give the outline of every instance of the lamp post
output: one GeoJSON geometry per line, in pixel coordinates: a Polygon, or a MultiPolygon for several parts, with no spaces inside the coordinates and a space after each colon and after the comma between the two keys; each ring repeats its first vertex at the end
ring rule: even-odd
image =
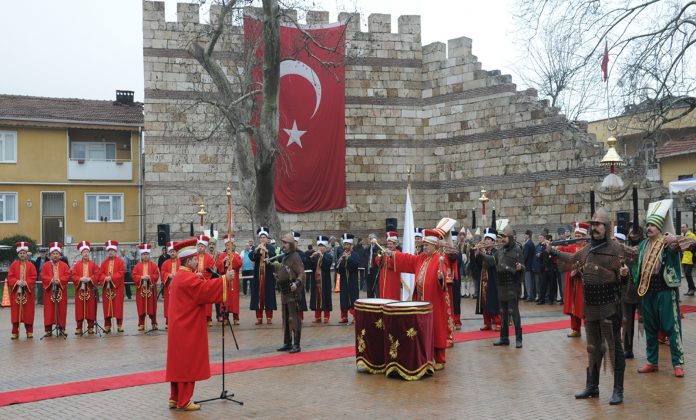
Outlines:
{"type": "Polygon", "coordinates": [[[611,228],[613,233],[615,207],[615,203],[621,200],[625,196],[629,189],[624,187],[624,181],[616,173],[616,167],[625,165],[624,161],[618,153],[615,148],[617,141],[614,136],[610,136],[607,140],[608,149],[600,163],[603,166],[609,166],[609,173],[603,180],[600,186],[596,191],[602,200],[609,203],[610,207],[612,224],[611,228]]]}
{"type": "Polygon", "coordinates": [[[486,205],[489,200],[489,198],[485,196],[486,190],[482,187],[481,191],[481,195],[478,199],[482,206],[482,225],[485,228],[487,222],[486,217],[486,205]]]}
{"type": "Polygon", "coordinates": [[[204,225],[205,217],[207,213],[205,209],[205,204],[201,203],[199,206],[200,208],[198,212],[197,213],[200,217],[200,230],[201,234],[204,234],[204,225]]]}

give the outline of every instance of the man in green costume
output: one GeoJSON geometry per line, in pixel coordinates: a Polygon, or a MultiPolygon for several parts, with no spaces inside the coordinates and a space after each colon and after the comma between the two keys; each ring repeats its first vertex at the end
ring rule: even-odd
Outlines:
{"type": "Polygon", "coordinates": [[[681,280],[680,250],[688,249],[694,242],[689,238],[679,238],[674,235],[674,228],[671,215],[672,199],[651,203],[648,209],[646,224],[646,237],[638,247],[638,260],[633,266],[633,278],[637,285],[638,296],[643,297],[642,310],[646,339],[647,364],[638,370],[639,373],[658,372],[658,330],[664,331],[669,338],[672,363],[676,377],[684,377],[684,355],[682,337],[680,310],[678,300],[678,293],[681,280]]]}

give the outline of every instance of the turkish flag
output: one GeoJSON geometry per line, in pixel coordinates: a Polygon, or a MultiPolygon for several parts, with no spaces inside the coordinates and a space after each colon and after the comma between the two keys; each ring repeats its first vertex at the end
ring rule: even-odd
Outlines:
{"type": "Polygon", "coordinates": [[[603,57],[602,56],[601,67],[603,75],[603,80],[605,83],[608,79],[608,65],[609,61],[608,46],[606,39],[605,42],[605,49],[603,57]]]}
{"type": "MultiPolygon", "coordinates": [[[[280,70],[278,155],[276,159],[275,200],[277,210],[286,213],[302,213],[342,208],[346,207],[345,167],[345,69],[344,65],[345,49],[345,25],[313,26],[304,30],[318,43],[332,51],[317,46],[292,24],[280,24],[280,70]]],[[[262,34],[263,23],[246,15],[244,23],[246,45],[253,45],[262,34]]],[[[263,82],[262,64],[263,46],[262,41],[257,53],[258,60],[254,73],[254,81],[263,82]]]]}

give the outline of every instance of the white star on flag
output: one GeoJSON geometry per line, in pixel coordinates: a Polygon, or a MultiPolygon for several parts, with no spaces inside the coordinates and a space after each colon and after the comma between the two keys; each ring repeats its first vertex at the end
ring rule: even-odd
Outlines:
{"type": "Polygon", "coordinates": [[[287,144],[288,148],[293,143],[299,144],[297,145],[302,148],[301,136],[307,132],[305,131],[298,130],[297,125],[295,120],[293,120],[293,125],[292,129],[282,129],[289,135],[289,139],[287,144]]]}

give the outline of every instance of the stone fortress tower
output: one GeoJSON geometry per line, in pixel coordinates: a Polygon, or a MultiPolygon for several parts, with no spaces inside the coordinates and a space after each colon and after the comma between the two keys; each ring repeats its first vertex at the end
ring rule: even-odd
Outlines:
{"type": "MultiPolygon", "coordinates": [[[[348,231],[362,237],[369,232],[383,233],[385,217],[397,217],[402,226],[408,169],[412,170],[412,196],[416,226],[433,226],[443,215],[458,219],[460,225],[470,226],[472,208],[481,209],[477,199],[483,185],[499,217],[509,218],[520,235],[529,227],[537,234],[544,226],[552,230],[590,216],[589,192],[609,171],[598,164],[605,152],[584,129],[569,122],[531,89],[518,91],[510,76],[486,70],[472,53],[472,40],[464,37],[422,46],[420,16],[399,16],[397,32],[392,32],[391,15],[373,14],[368,17],[368,32],[360,32],[360,15],[353,15],[347,31],[346,98],[346,167],[335,170],[346,170],[347,208],[324,212],[280,215],[284,230],[300,230],[307,239],[319,233],[335,235],[348,231]]],[[[205,115],[192,112],[182,115],[180,109],[210,84],[195,60],[188,55],[186,43],[201,29],[197,4],[177,4],[177,22],[165,22],[164,2],[143,1],[145,95],[145,195],[147,240],[156,239],[156,224],[169,222],[174,240],[188,236],[190,221],[197,225],[196,205],[203,200],[208,207],[209,221],[223,229],[226,212],[225,188],[238,182],[231,153],[220,143],[193,140],[186,129],[205,120],[205,115]]],[[[220,46],[220,59],[233,66],[234,51],[241,50],[244,29],[234,26],[220,46]]],[[[241,238],[252,238],[249,216],[236,205],[236,224],[241,238]]],[[[307,23],[329,22],[329,12],[307,12],[307,23]]],[[[616,209],[630,211],[630,192],[616,209]]],[[[213,7],[210,12],[213,23],[220,9],[213,7]]],[[[349,14],[340,14],[337,20],[345,20],[349,14]]]]}

